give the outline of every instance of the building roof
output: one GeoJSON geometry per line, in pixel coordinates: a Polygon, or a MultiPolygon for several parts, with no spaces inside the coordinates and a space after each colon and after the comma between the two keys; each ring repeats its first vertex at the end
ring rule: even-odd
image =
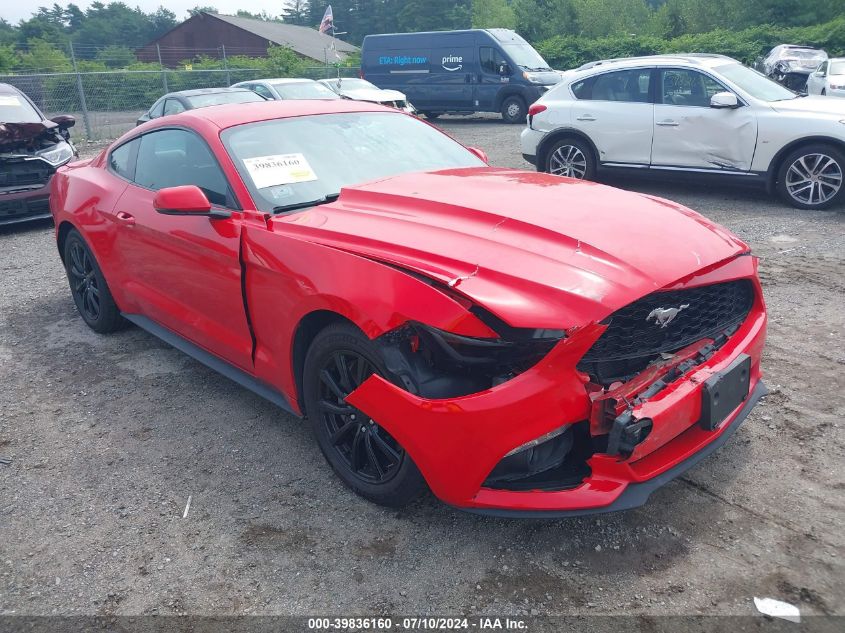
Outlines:
{"type": "Polygon", "coordinates": [[[327,51],[334,41],[335,48],[342,58],[349,53],[359,52],[359,48],[351,44],[329,36],[311,28],[277,22],[213,13],[206,13],[211,16],[255,35],[275,44],[290,48],[301,55],[321,62],[325,60],[327,51]]]}

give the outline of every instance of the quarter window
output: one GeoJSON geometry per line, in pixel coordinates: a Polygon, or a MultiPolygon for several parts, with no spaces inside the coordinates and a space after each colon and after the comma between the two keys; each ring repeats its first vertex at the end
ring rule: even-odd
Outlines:
{"type": "Polygon", "coordinates": [[[233,200],[226,179],[213,155],[204,142],[195,134],[185,130],[169,129],[149,133],[141,137],[134,179],[135,183],[142,187],[154,190],[183,185],[197,185],[214,205],[234,207],[233,200]]]}
{"type": "Polygon", "coordinates": [[[649,93],[651,74],[651,69],[634,69],[607,73],[592,77],[573,84],[572,91],[576,98],[584,100],[593,100],[644,103],[650,103],[649,93]]]}
{"type": "Polygon", "coordinates": [[[694,70],[680,69],[667,69],[662,71],[662,103],[669,105],[704,107],[709,107],[711,98],[714,94],[727,91],[724,86],[708,76],[694,70]]]}
{"type": "Polygon", "coordinates": [[[121,177],[131,180],[134,163],[133,159],[138,145],[138,140],[135,139],[118,147],[110,153],[108,161],[109,168],[121,177]]]}
{"type": "Polygon", "coordinates": [[[166,99],[164,107],[164,115],[171,115],[180,113],[185,111],[185,107],[176,99],[166,99]]]}
{"type": "Polygon", "coordinates": [[[152,119],[161,117],[163,115],[164,101],[166,100],[160,100],[152,107],[149,113],[149,118],[152,119]]]}
{"type": "Polygon", "coordinates": [[[260,84],[253,84],[249,88],[261,96],[267,98],[265,99],[273,100],[274,96],[270,90],[266,87],[260,84]]]}

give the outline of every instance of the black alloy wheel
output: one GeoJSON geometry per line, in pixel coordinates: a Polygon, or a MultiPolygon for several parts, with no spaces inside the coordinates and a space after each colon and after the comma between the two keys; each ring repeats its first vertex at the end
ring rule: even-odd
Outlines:
{"type": "Polygon", "coordinates": [[[75,304],[80,315],[89,327],[99,333],[108,333],[123,328],[126,324],[112,296],[101,270],[90,249],[78,231],[72,230],[67,236],[64,243],[64,262],[71,292],[75,304]]]}
{"type": "Polygon", "coordinates": [[[366,380],[371,375],[378,372],[373,364],[361,355],[353,351],[337,350],[329,357],[320,371],[320,389],[318,405],[321,412],[321,419],[329,434],[333,448],[353,474],[360,479],[369,483],[380,484],[386,483],[395,476],[405,456],[405,451],[389,434],[365,414],[345,401],[346,397],[366,380]]]}
{"type": "Polygon", "coordinates": [[[394,507],[405,505],[425,490],[425,481],[410,455],[398,441],[372,418],[346,401],[347,397],[374,374],[387,378],[387,371],[377,347],[356,327],[347,323],[336,323],[319,332],[308,349],[303,372],[303,393],[304,407],[321,451],[338,476],[358,494],[378,504],[394,507]]]}

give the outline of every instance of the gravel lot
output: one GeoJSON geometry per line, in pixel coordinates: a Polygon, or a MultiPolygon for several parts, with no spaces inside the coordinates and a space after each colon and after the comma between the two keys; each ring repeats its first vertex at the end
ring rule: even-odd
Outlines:
{"type": "MultiPolygon", "coordinates": [[[[765,363],[766,381],[772,392],[722,450],[654,495],[646,507],[628,513],[548,522],[488,519],[457,512],[427,497],[399,513],[368,504],[344,488],[326,465],[305,425],[136,328],[103,338],[88,330],[75,312],[48,224],[0,230],[0,265],[7,285],[0,297],[0,457],[11,461],[0,465],[0,614],[466,614],[754,614],[753,596],[780,598],[798,605],[804,614],[845,614],[844,458],[845,436],[845,212],[798,212],[758,191],[621,180],[612,184],[677,200],[722,223],[750,242],[759,257],[771,319],[765,363]],[[189,495],[193,499],[187,519],[182,517],[189,495]]],[[[517,149],[520,128],[482,118],[443,118],[441,125],[464,143],[486,149],[493,164],[527,168],[517,149]]]]}

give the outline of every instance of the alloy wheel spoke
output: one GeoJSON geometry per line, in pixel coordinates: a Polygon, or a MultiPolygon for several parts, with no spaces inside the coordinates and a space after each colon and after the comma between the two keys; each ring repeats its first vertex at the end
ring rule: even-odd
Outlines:
{"type": "Polygon", "coordinates": [[[327,369],[323,369],[320,374],[321,380],[332,392],[340,401],[344,400],[348,394],[344,393],[333,377],[327,369]]]}
{"type": "Polygon", "coordinates": [[[369,463],[374,466],[376,472],[379,478],[383,478],[385,473],[373,449],[372,440],[372,433],[364,433],[364,444],[367,458],[369,463]]]}
{"type": "Polygon", "coordinates": [[[374,433],[372,437],[374,441],[375,446],[381,450],[384,454],[391,458],[397,463],[400,459],[400,454],[393,449],[378,433],[374,433]]]}
{"type": "Polygon", "coordinates": [[[353,439],[350,454],[351,466],[353,471],[357,473],[360,469],[361,463],[361,442],[363,433],[359,428],[353,439]]]}
{"type": "Polygon", "coordinates": [[[349,432],[349,431],[358,426],[358,423],[355,421],[348,421],[333,433],[330,439],[333,445],[339,444],[341,440],[343,440],[349,432]]]}
{"type": "Polygon", "coordinates": [[[337,352],[334,356],[335,365],[337,369],[339,378],[339,384],[342,389],[344,389],[347,394],[353,390],[353,386],[351,382],[349,368],[346,361],[346,355],[337,352]]]}
{"type": "Polygon", "coordinates": [[[343,405],[335,403],[325,399],[321,399],[319,403],[320,408],[328,413],[335,415],[350,415],[355,413],[355,409],[350,405],[343,405]]]}

